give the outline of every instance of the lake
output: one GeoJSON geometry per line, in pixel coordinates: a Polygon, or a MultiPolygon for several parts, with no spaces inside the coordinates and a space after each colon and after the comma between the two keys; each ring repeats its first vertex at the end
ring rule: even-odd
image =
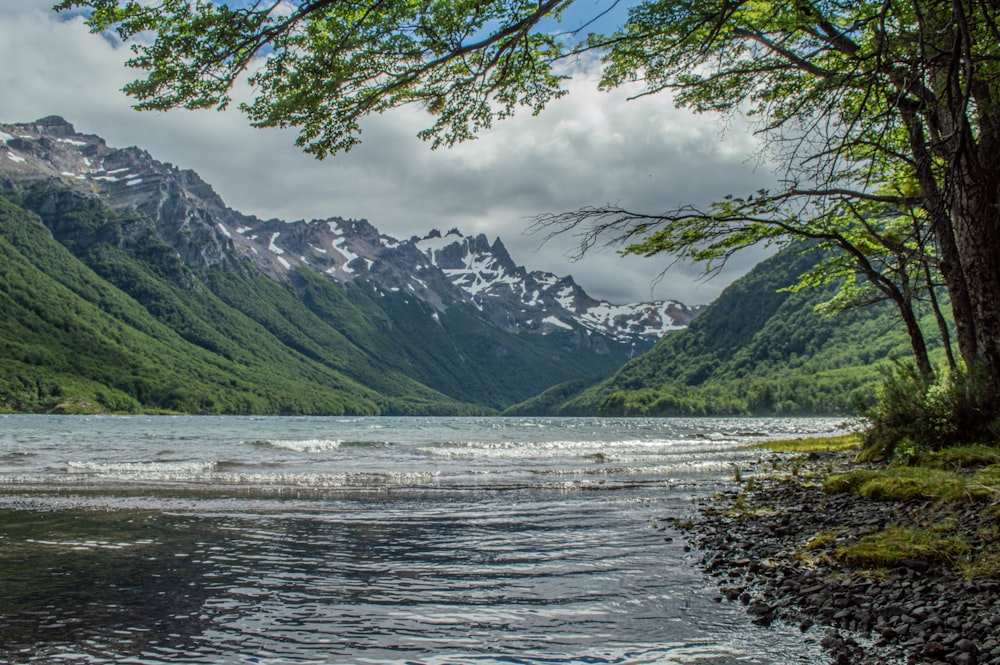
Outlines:
{"type": "Polygon", "coordinates": [[[715,584],[698,570],[699,552],[687,551],[683,537],[661,527],[666,518],[695,516],[695,500],[733,482],[733,464],[747,464],[761,456],[745,446],[759,440],[840,433],[835,419],[607,419],[599,418],[101,417],[0,415],[0,661],[14,663],[465,664],[469,665],[814,663],[822,659],[817,637],[789,626],[755,627],[738,604],[718,603],[715,584]]]}

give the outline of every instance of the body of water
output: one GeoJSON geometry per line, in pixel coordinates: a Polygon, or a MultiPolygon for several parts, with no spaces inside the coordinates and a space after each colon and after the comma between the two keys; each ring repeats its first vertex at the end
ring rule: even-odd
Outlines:
{"type": "Polygon", "coordinates": [[[468,664],[537,664],[812,663],[822,659],[816,638],[791,627],[754,627],[739,605],[716,602],[717,590],[697,569],[698,552],[686,551],[683,538],[655,527],[668,518],[695,515],[694,500],[731,481],[734,467],[760,456],[744,446],[763,439],[838,433],[839,421],[824,419],[373,418],[0,416],[0,662],[20,663],[468,664]]]}

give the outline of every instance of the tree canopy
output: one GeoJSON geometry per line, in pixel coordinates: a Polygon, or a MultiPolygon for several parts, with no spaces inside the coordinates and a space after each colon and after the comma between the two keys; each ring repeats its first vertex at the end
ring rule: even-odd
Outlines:
{"type": "MultiPolygon", "coordinates": [[[[256,96],[242,107],[254,125],[299,128],[298,144],[319,157],[351,148],[358,140],[360,118],[402,105],[421,104],[432,116],[422,136],[441,146],[466,139],[523,106],[536,113],[564,92],[565,59],[584,53],[599,53],[604,63],[603,87],[638,82],[645,94],[670,93],[678,105],[701,111],[749,115],[783,170],[780,190],[727,196],[708,208],[634,212],[615,206],[591,207],[539,220],[550,228],[580,230],[584,249],[601,237],[624,243],[628,253],[680,255],[717,266],[742,246],[809,237],[841,250],[844,260],[813,277],[856,275],[842,295],[843,302],[870,299],[873,290],[895,302],[905,322],[921,297],[933,300],[937,283],[945,286],[956,326],[958,348],[967,364],[985,367],[987,402],[994,404],[1000,385],[1000,174],[994,163],[1000,143],[1000,7],[987,0],[638,0],[619,29],[605,35],[553,29],[574,0],[246,0],[217,5],[200,0],[64,0],[57,8],[87,7],[93,30],[114,30],[135,49],[131,64],[147,74],[126,87],[141,109],[225,107],[237,77],[248,74],[256,96]]],[[[595,18],[617,3],[594,3],[595,18]]],[[[919,358],[920,329],[909,331],[919,358]]]]}

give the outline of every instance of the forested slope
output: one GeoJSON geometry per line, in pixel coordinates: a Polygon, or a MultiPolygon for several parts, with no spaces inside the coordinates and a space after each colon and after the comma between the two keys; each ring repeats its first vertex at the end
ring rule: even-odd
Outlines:
{"type": "Polygon", "coordinates": [[[819,259],[817,252],[789,249],[761,263],[730,287],[685,329],[668,335],[648,353],[626,364],[616,374],[596,384],[555,387],[533,400],[512,409],[510,413],[600,414],[609,415],[810,414],[846,414],[854,412],[857,402],[871,397],[879,375],[878,364],[891,358],[908,358],[910,346],[892,307],[885,303],[831,315],[816,312],[816,306],[832,297],[834,286],[791,292],[784,290],[819,259]]]}
{"type": "MultiPolygon", "coordinates": [[[[48,181],[6,182],[0,190],[0,304],[0,411],[171,411],[193,413],[382,414],[484,413],[530,396],[554,383],[594,372],[593,363],[574,362],[572,344],[556,335],[515,336],[499,330],[456,307],[438,316],[425,304],[402,293],[381,292],[362,280],[343,285],[307,269],[295,270],[284,284],[273,280],[249,264],[238,270],[191,270],[142,215],[109,209],[97,199],[48,181]]],[[[608,356],[609,367],[621,362],[608,356]]]]}

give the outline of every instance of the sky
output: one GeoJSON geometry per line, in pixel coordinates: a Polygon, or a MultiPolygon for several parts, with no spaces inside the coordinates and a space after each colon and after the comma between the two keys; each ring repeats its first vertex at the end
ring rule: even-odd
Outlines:
{"type": "Polygon", "coordinates": [[[683,204],[704,205],[729,193],[743,195],[772,185],[774,177],[759,157],[759,144],[740,121],[675,109],[667,93],[628,99],[636,90],[597,91],[598,71],[581,69],[568,84],[570,93],[533,118],[527,111],[500,123],[473,141],[435,151],[415,134],[431,123],[421,110],[400,108],[364,122],[361,146],[320,162],[294,146],[295,131],[253,129],[233,104],[230,110],[138,112],[120,88],[142,73],[124,67],[128,49],[88,32],[79,17],[58,16],[50,10],[55,0],[8,0],[0,5],[0,123],[29,122],[48,115],[61,115],[83,133],[100,135],[113,147],[140,146],[161,161],[196,171],[234,209],[266,219],[366,218],[385,234],[401,239],[457,228],[464,234],[501,238],[516,262],[527,268],[572,276],[591,296],[618,304],[669,298],[690,305],[710,303],[726,285],[765,255],[755,249],[734,258],[722,274],[705,281],[703,267],[672,264],[670,257],[620,257],[613,248],[594,248],[581,260],[570,259],[578,241],[568,234],[549,240],[527,232],[535,215],[610,204],[654,214],[683,204]]]}

